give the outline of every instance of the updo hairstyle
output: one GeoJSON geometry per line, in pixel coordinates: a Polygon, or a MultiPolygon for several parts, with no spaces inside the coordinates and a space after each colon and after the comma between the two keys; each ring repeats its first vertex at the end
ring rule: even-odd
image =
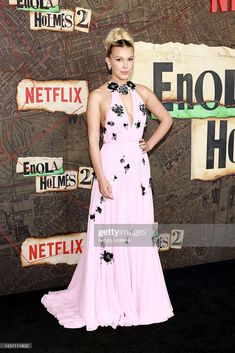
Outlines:
{"type": "Polygon", "coordinates": [[[123,46],[132,47],[133,47],[134,50],[134,40],[130,33],[126,30],[125,29],[120,27],[115,27],[117,28],[112,29],[107,35],[104,41],[104,45],[106,52],[106,56],[109,58],[113,47],[125,47],[123,46]]]}

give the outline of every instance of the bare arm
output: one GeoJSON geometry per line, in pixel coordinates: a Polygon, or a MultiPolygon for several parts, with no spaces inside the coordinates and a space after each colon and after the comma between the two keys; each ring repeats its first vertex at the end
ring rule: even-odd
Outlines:
{"type": "Polygon", "coordinates": [[[170,128],[173,122],[172,118],[167,110],[159,100],[155,94],[148,88],[147,87],[142,85],[144,97],[145,97],[145,105],[149,111],[153,113],[156,117],[157,116],[160,121],[160,123],[158,127],[151,137],[149,139],[147,142],[150,151],[160,140],[161,140],[168,131],[170,128]]]}
{"type": "Polygon", "coordinates": [[[100,117],[99,98],[99,94],[92,90],[89,94],[88,98],[87,109],[86,113],[87,117],[88,133],[89,151],[92,163],[97,179],[100,180],[104,177],[104,173],[102,167],[100,156],[99,142],[100,136],[100,117]]]}
{"type": "Polygon", "coordinates": [[[88,133],[89,151],[92,163],[99,185],[100,192],[107,198],[113,199],[112,188],[103,171],[101,159],[99,146],[100,132],[100,96],[96,91],[91,91],[88,96],[87,111],[87,117],[88,133]]]}

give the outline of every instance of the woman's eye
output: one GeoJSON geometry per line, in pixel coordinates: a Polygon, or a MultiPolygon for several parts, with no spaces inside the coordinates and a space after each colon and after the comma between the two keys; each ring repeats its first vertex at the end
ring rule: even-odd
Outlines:
{"type": "MultiPolygon", "coordinates": [[[[120,61],[123,59],[119,58],[115,60],[120,61]]],[[[129,61],[133,61],[133,58],[129,58],[129,61]]]]}

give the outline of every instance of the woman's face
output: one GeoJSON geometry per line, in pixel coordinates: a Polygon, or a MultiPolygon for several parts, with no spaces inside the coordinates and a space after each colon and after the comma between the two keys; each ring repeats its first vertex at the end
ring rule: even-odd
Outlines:
{"type": "Polygon", "coordinates": [[[132,47],[128,47],[124,46],[126,47],[113,47],[111,53],[110,58],[106,57],[106,61],[109,67],[111,66],[112,70],[112,76],[115,80],[115,78],[126,81],[132,72],[134,64],[134,51],[132,47]]]}

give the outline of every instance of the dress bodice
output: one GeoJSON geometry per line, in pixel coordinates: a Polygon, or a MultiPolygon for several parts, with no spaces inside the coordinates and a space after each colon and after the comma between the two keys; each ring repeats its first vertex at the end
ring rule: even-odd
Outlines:
{"type": "Polygon", "coordinates": [[[105,124],[103,128],[103,143],[122,143],[132,141],[139,141],[142,137],[144,129],[147,124],[147,110],[143,101],[139,94],[137,93],[136,89],[132,89],[130,92],[132,98],[133,116],[133,120],[131,124],[127,111],[117,90],[112,91],[110,108],[107,112],[106,117],[105,124]]]}

